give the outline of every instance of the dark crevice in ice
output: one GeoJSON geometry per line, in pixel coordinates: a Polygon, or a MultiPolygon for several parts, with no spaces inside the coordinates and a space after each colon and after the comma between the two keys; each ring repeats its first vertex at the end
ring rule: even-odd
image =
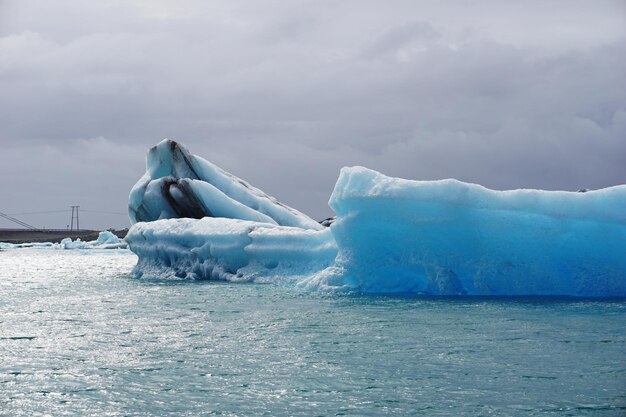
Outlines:
{"type": "Polygon", "coordinates": [[[162,193],[168,203],[179,218],[191,218],[200,219],[204,217],[214,217],[211,212],[195,194],[190,186],[188,179],[172,179],[163,181],[162,193]]]}
{"type": "Polygon", "coordinates": [[[185,149],[181,148],[179,144],[174,141],[170,141],[170,148],[173,161],[173,170],[177,168],[178,171],[182,171],[180,165],[182,165],[189,171],[183,175],[179,175],[183,172],[179,172],[177,176],[182,176],[193,179],[199,179],[200,177],[193,167],[193,162],[189,159],[192,158],[185,149]]]}

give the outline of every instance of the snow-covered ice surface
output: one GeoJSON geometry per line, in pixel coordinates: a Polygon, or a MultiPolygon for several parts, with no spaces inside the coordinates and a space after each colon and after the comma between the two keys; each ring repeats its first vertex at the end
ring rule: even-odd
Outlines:
{"type": "Polygon", "coordinates": [[[64,238],[60,243],[46,242],[35,242],[16,244],[0,242],[0,249],[38,248],[57,249],[124,249],[128,246],[125,240],[121,239],[109,231],[102,231],[96,240],[90,241],[83,241],[79,238],[73,240],[70,238],[64,238]]]}
{"type": "Polygon", "coordinates": [[[167,277],[217,279],[235,281],[275,282],[279,280],[293,283],[333,264],[337,251],[331,231],[327,228],[320,231],[233,219],[206,217],[202,219],[169,219],[138,223],[133,226],[126,237],[132,251],[140,257],[135,270],[137,275],[167,277]]]}
{"type": "Polygon", "coordinates": [[[343,168],[329,202],[337,217],[329,228],[322,227],[306,216],[281,204],[228,173],[189,153],[174,142],[165,141],[150,150],[147,160],[148,172],[131,191],[129,211],[133,222],[139,219],[171,219],[135,223],[126,238],[130,247],[140,258],[134,273],[146,277],[168,277],[287,283],[314,290],[445,295],[561,295],[587,297],[626,296],[626,185],[582,193],[558,191],[524,190],[496,191],[454,180],[414,181],[387,177],[375,171],[360,167],[343,168]],[[201,217],[203,209],[214,217],[176,219],[171,217],[201,217]]]}

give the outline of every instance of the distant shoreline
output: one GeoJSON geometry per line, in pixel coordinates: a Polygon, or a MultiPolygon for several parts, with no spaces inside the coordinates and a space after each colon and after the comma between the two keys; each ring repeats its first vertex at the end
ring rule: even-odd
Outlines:
{"type": "MultiPolygon", "coordinates": [[[[16,244],[34,242],[48,242],[59,243],[62,239],[70,237],[73,240],[79,238],[84,241],[89,241],[97,239],[100,231],[96,230],[47,230],[8,229],[0,229],[0,242],[16,244]]],[[[129,229],[124,229],[120,230],[109,230],[114,234],[120,238],[124,238],[129,229]]]]}

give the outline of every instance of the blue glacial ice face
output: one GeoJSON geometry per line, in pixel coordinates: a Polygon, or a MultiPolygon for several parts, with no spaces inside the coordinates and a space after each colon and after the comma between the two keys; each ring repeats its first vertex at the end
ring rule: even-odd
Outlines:
{"type": "Polygon", "coordinates": [[[152,149],[148,157],[148,171],[131,192],[130,212],[133,220],[171,219],[136,223],[125,238],[139,258],[136,275],[287,283],[314,290],[447,295],[564,295],[589,297],[626,296],[626,185],[582,193],[529,190],[496,191],[454,180],[415,181],[392,178],[362,167],[343,168],[329,203],[338,217],[329,228],[322,227],[306,216],[282,205],[246,183],[167,141],[152,149]],[[182,210],[195,210],[193,199],[199,200],[197,216],[180,216],[182,210]],[[202,210],[210,211],[211,216],[200,219],[174,217],[202,217],[202,210]]]}
{"type": "Polygon", "coordinates": [[[201,158],[192,154],[183,146],[173,141],[165,139],[149,151],[146,159],[147,171],[130,192],[129,213],[131,223],[171,218],[195,218],[212,217],[240,219],[322,231],[324,227],[299,211],[285,205],[244,181],[201,158]]]}
{"type": "Polygon", "coordinates": [[[329,203],[338,216],[331,228],[339,250],[335,267],[310,279],[308,285],[314,288],[340,276],[342,285],[351,286],[364,293],[423,293],[434,294],[620,296],[626,295],[626,185],[582,193],[557,191],[525,190],[497,191],[454,180],[430,181],[412,181],[389,177],[362,167],[343,168],[329,203]]]}

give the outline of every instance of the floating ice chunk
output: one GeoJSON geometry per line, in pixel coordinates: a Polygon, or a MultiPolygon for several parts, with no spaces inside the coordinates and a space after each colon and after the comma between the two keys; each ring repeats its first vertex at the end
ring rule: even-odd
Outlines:
{"type": "Polygon", "coordinates": [[[35,242],[15,244],[0,242],[0,249],[38,248],[59,249],[124,249],[128,246],[125,240],[121,239],[109,231],[104,231],[99,233],[99,235],[97,239],[93,241],[82,241],[79,237],[74,241],[70,238],[63,238],[60,243],[44,242],[35,242]]]}
{"type": "Polygon", "coordinates": [[[319,231],[234,219],[206,217],[202,219],[167,219],[151,222],[142,222],[134,224],[126,237],[131,250],[140,257],[135,270],[136,276],[159,277],[171,277],[236,281],[292,281],[331,266],[336,256],[337,250],[330,230],[326,228],[319,231]]]}
{"type": "Polygon", "coordinates": [[[190,218],[219,217],[240,219],[317,230],[324,229],[321,225],[302,213],[281,203],[244,181],[226,172],[209,162],[190,153],[186,148],[171,140],[165,140],[149,150],[146,161],[147,172],[135,185],[130,193],[129,214],[132,223],[171,218],[190,218]]]}
{"type": "Polygon", "coordinates": [[[306,284],[311,287],[328,286],[330,282],[366,293],[417,293],[440,294],[510,295],[626,296],[626,185],[582,193],[557,191],[525,190],[497,191],[454,180],[430,181],[413,181],[387,177],[377,172],[361,167],[343,168],[329,203],[338,216],[331,228],[339,249],[336,266],[310,279],[306,284]]]}
{"type": "Polygon", "coordinates": [[[95,246],[110,245],[117,245],[125,243],[124,240],[120,238],[111,232],[109,231],[103,231],[99,233],[98,239],[91,243],[95,246]]]}
{"type": "Polygon", "coordinates": [[[82,241],[79,237],[74,241],[70,238],[64,238],[59,244],[60,249],[120,249],[127,248],[127,243],[109,231],[102,231],[96,240],[92,241],[82,241]]]}
{"type": "Polygon", "coordinates": [[[49,248],[54,247],[55,243],[51,242],[31,242],[15,244],[12,243],[0,242],[0,249],[6,249],[29,248],[49,248]]]}
{"type": "Polygon", "coordinates": [[[285,282],[313,290],[350,291],[373,294],[386,293],[453,295],[557,295],[587,297],[626,296],[626,185],[585,192],[526,190],[494,191],[481,186],[453,180],[415,181],[392,178],[362,167],[343,168],[329,202],[337,217],[326,220],[330,228],[325,228],[302,214],[281,205],[260,191],[188,152],[173,142],[166,141],[151,150],[148,159],[148,171],[131,192],[130,211],[132,220],[210,215],[216,217],[173,219],[135,223],[126,237],[130,247],[140,258],[134,272],[139,276],[172,276],[184,278],[285,282]]]}

